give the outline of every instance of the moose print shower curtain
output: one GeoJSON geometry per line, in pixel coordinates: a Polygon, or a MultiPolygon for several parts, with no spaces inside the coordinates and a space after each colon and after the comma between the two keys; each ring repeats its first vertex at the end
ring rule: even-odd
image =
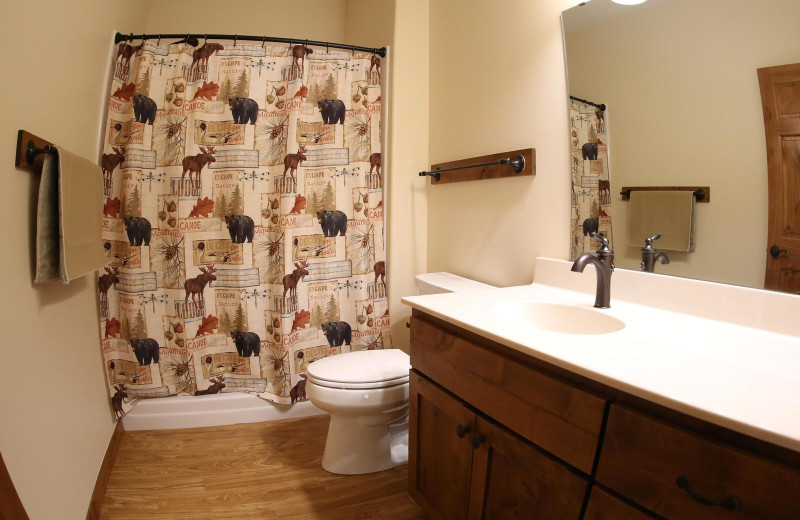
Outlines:
{"type": "Polygon", "coordinates": [[[103,246],[110,263],[99,279],[103,359],[114,412],[120,417],[139,399],[181,394],[192,395],[242,391],[285,404],[305,399],[305,370],[315,359],[350,351],[390,347],[382,192],[380,58],[371,54],[310,48],[303,45],[279,46],[205,42],[197,47],[148,40],[137,46],[120,43],[114,69],[102,159],[105,187],[103,246]]]}
{"type": "Polygon", "coordinates": [[[594,105],[572,99],[569,110],[571,127],[571,217],[570,260],[575,260],[584,253],[592,253],[600,246],[589,237],[593,231],[609,239],[609,247],[613,249],[608,142],[608,135],[605,110],[601,110],[594,105]]]}

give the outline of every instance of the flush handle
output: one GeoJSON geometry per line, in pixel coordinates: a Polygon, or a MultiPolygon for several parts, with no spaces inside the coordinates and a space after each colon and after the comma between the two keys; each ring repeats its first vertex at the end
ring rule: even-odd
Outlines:
{"type": "Polygon", "coordinates": [[[769,250],[770,255],[774,258],[778,258],[779,257],[781,253],[787,253],[786,249],[782,249],[777,245],[772,245],[770,249],[769,250]]]}

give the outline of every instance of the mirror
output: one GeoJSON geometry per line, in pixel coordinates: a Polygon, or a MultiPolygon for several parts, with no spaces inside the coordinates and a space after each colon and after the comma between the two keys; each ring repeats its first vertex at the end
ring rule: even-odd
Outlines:
{"type": "MultiPolygon", "coordinates": [[[[569,95],[606,105],[605,119],[608,159],[606,166],[611,189],[609,198],[593,210],[609,216],[616,267],[640,270],[642,243],[629,245],[629,203],[619,194],[622,186],[710,186],[710,202],[695,205],[695,251],[687,252],[668,251],[669,265],[655,264],[656,273],[762,288],[767,256],[768,196],[765,132],[757,68],[800,62],[800,2],[792,0],[652,0],[639,5],[621,5],[608,0],[592,0],[562,13],[569,95]]],[[[573,160],[573,174],[598,173],[573,160]]]]}

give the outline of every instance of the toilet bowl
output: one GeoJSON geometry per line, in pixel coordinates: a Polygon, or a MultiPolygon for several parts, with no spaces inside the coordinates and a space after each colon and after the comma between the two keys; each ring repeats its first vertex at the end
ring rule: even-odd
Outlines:
{"type": "Polygon", "coordinates": [[[405,464],[408,458],[407,443],[407,425],[409,386],[408,382],[410,365],[408,355],[397,349],[386,349],[351,352],[318,360],[308,365],[306,388],[308,399],[317,407],[329,413],[331,418],[322,463],[323,468],[333,473],[350,475],[377,472],[405,464]]]}
{"type": "MultiPolygon", "coordinates": [[[[323,468],[332,473],[350,475],[376,472],[406,464],[408,459],[408,422],[410,357],[399,349],[386,349],[350,352],[317,360],[307,366],[306,396],[314,405],[330,414],[331,419],[322,462],[323,468]]],[[[486,289],[491,286],[448,273],[426,273],[415,278],[420,294],[428,294],[486,289]]]]}

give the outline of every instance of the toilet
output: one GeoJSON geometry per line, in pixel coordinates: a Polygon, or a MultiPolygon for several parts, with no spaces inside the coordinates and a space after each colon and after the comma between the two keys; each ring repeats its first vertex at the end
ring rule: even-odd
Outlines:
{"type": "MultiPolygon", "coordinates": [[[[306,396],[317,407],[329,413],[331,418],[322,463],[323,468],[331,473],[349,475],[374,473],[406,464],[408,459],[408,422],[410,357],[399,349],[357,351],[320,359],[307,366],[306,396]]],[[[415,279],[420,294],[430,294],[493,288],[491,286],[444,272],[419,275],[415,279]]]]}

